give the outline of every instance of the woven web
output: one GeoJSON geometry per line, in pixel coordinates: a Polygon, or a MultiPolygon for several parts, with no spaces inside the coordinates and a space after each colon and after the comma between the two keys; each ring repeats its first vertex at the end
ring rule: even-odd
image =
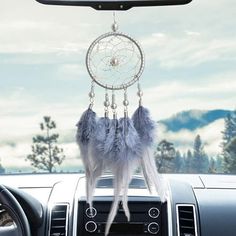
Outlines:
{"type": "Polygon", "coordinates": [[[131,40],[127,37],[120,35],[109,35],[103,38],[102,38],[94,44],[89,54],[89,69],[92,76],[97,82],[107,87],[112,87],[121,88],[129,86],[132,82],[137,79],[136,77],[140,71],[142,64],[142,55],[138,46],[135,42],[131,40]]]}

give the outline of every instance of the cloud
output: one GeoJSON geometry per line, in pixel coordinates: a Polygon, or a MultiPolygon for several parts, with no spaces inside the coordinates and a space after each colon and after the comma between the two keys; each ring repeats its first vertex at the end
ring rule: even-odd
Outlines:
{"type": "Polygon", "coordinates": [[[186,154],[187,150],[192,150],[195,137],[199,134],[201,137],[204,147],[204,149],[208,155],[212,156],[216,156],[217,154],[221,153],[221,149],[220,145],[222,141],[222,134],[221,132],[224,128],[224,121],[223,119],[219,119],[205,127],[197,129],[193,131],[187,130],[181,130],[178,132],[167,131],[165,126],[160,124],[158,126],[158,140],[166,139],[167,140],[174,143],[176,148],[182,152],[186,154]]]}
{"type": "MultiPolygon", "coordinates": [[[[28,143],[22,142],[13,146],[9,145],[0,146],[0,162],[4,168],[8,169],[17,168],[19,172],[20,171],[23,170],[23,171],[27,168],[33,170],[33,169],[29,161],[26,160],[27,154],[28,156],[31,152],[31,144],[30,142],[28,143]]],[[[71,143],[67,143],[59,144],[60,147],[63,148],[66,157],[61,166],[57,167],[59,169],[58,170],[70,167],[75,169],[77,166],[78,170],[82,166],[82,162],[80,158],[79,157],[79,151],[78,147],[75,142],[71,143]]]]}
{"type": "Polygon", "coordinates": [[[160,83],[158,86],[155,86],[145,89],[143,99],[145,104],[149,107],[152,112],[154,117],[158,120],[168,117],[180,111],[196,109],[201,110],[209,110],[221,108],[224,109],[234,109],[235,105],[236,97],[236,82],[235,80],[236,76],[236,72],[231,72],[227,74],[219,74],[211,77],[207,76],[197,80],[185,81],[178,81],[178,80],[160,83]]]}
{"type": "Polygon", "coordinates": [[[235,37],[227,38],[215,38],[210,35],[204,35],[204,33],[198,32],[194,32],[186,31],[188,32],[183,32],[177,35],[172,33],[156,33],[146,36],[141,39],[143,46],[148,55],[147,59],[149,64],[153,64],[158,63],[161,68],[171,69],[176,68],[189,68],[194,67],[207,62],[214,61],[219,60],[217,61],[235,60],[236,56],[236,44],[235,37]]]}
{"type": "Polygon", "coordinates": [[[64,64],[59,68],[58,73],[61,74],[61,72],[64,76],[61,77],[68,79],[69,78],[76,79],[80,79],[80,77],[84,77],[86,76],[87,78],[87,71],[85,65],[86,64],[64,64]],[[74,77],[69,76],[71,77],[65,76],[68,75],[73,75],[74,77]]]}

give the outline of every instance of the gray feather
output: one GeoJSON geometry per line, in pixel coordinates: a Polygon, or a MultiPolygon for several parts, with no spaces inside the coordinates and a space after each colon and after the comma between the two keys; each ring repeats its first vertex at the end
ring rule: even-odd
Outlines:
{"type": "Polygon", "coordinates": [[[77,127],[76,140],[79,146],[80,150],[80,154],[85,168],[86,180],[86,188],[87,200],[90,205],[92,204],[91,199],[92,199],[91,194],[92,196],[91,181],[92,177],[93,179],[93,168],[94,170],[93,164],[89,150],[89,145],[94,134],[94,132],[96,128],[96,113],[94,112],[89,108],[82,115],[78,123],[77,122],[77,127]]]}
{"type": "Polygon", "coordinates": [[[155,141],[156,127],[156,125],[154,121],[150,118],[150,114],[148,110],[142,106],[140,106],[135,112],[132,117],[133,122],[136,129],[140,137],[141,142],[142,154],[141,165],[144,177],[149,191],[151,191],[151,187],[153,184],[160,197],[162,201],[166,201],[166,194],[167,190],[165,182],[162,176],[158,173],[155,162],[154,157],[152,150],[152,147],[155,141]]]}
{"type": "Polygon", "coordinates": [[[89,154],[91,162],[92,170],[89,183],[88,202],[92,204],[92,200],[95,187],[98,179],[102,174],[105,168],[106,164],[105,160],[104,159],[104,146],[107,134],[108,134],[110,120],[107,118],[99,118],[96,124],[96,127],[92,136],[91,139],[89,146],[89,154]]]}
{"type": "Polygon", "coordinates": [[[130,214],[128,206],[128,188],[134,172],[141,160],[142,152],[140,140],[139,136],[135,128],[134,128],[132,120],[128,118],[122,118],[118,121],[114,120],[109,133],[106,140],[105,149],[107,154],[110,161],[110,166],[114,175],[114,199],[108,219],[106,229],[106,236],[109,232],[109,230],[112,223],[116,214],[119,200],[121,195],[122,195],[121,199],[123,204],[123,208],[128,221],[130,220],[130,214]]]}
{"type": "Polygon", "coordinates": [[[133,122],[134,126],[138,133],[140,137],[143,146],[152,146],[155,140],[155,131],[156,125],[154,121],[150,118],[150,114],[148,109],[143,107],[144,106],[139,106],[137,110],[134,113],[132,117],[133,122]]]}

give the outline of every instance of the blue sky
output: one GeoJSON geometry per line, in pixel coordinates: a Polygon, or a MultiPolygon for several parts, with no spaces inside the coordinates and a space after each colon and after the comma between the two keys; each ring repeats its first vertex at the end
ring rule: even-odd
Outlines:
{"type": "MultiPolygon", "coordinates": [[[[0,154],[1,162],[9,165],[13,162],[8,156],[23,158],[29,152],[32,135],[38,132],[38,124],[44,115],[50,115],[56,120],[66,151],[71,158],[77,158],[78,154],[77,146],[73,142],[74,137],[75,125],[82,111],[86,109],[88,102],[87,96],[90,84],[90,80],[84,63],[86,51],[92,41],[101,34],[110,31],[112,20],[112,12],[99,12],[89,8],[48,6],[41,5],[32,0],[2,0],[0,11],[0,154]]],[[[236,105],[236,20],[235,16],[236,8],[233,0],[208,1],[204,0],[193,0],[191,4],[186,6],[172,7],[139,8],[117,13],[117,20],[121,31],[130,35],[137,39],[144,49],[146,57],[146,67],[141,79],[144,92],[144,101],[156,120],[162,119],[182,110],[191,109],[233,109],[236,105]]],[[[102,116],[103,110],[103,89],[97,89],[95,110],[102,116]]],[[[136,92],[136,87],[129,89],[130,103],[130,113],[136,108],[138,100],[134,99],[136,92]]]]}

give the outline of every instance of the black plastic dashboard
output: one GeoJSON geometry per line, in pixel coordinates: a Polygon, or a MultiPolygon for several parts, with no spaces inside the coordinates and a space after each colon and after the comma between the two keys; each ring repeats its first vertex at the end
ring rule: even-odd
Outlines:
{"type": "MultiPolygon", "coordinates": [[[[128,222],[123,210],[122,203],[120,202],[117,214],[112,225],[110,230],[110,234],[119,236],[124,235],[138,235],[142,236],[147,235],[167,236],[167,218],[166,211],[167,213],[166,204],[161,203],[159,197],[129,197],[129,207],[131,215],[130,221],[128,222]]],[[[111,207],[112,201],[112,197],[96,197],[94,200],[92,211],[89,207],[86,202],[82,200],[79,205],[78,211],[78,215],[84,216],[78,220],[78,224],[77,228],[82,229],[78,235],[82,235],[87,236],[91,235],[98,236],[104,235],[108,215],[111,207]]]]}
{"type": "MultiPolygon", "coordinates": [[[[234,236],[236,231],[235,217],[236,217],[236,176],[227,176],[207,175],[203,176],[195,175],[165,175],[169,188],[168,198],[165,203],[161,203],[159,197],[155,192],[151,194],[143,187],[139,179],[135,180],[129,191],[129,206],[131,214],[131,219],[128,223],[123,211],[122,205],[120,205],[109,235],[114,236],[119,236],[123,235],[130,236],[136,235],[179,236],[234,236]]],[[[16,190],[11,190],[25,211],[31,226],[32,236],[99,236],[104,235],[104,229],[110,207],[112,200],[113,190],[109,184],[109,178],[103,181],[101,186],[96,189],[94,201],[94,211],[90,212],[85,200],[85,179],[82,175],[72,174],[65,175],[61,174],[55,175],[31,175],[9,176],[0,176],[0,183],[16,188],[16,190]],[[21,191],[28,193],[22,195],[21,191]],[[36,199],[35,203],[32,199],[36,199]]]]}

